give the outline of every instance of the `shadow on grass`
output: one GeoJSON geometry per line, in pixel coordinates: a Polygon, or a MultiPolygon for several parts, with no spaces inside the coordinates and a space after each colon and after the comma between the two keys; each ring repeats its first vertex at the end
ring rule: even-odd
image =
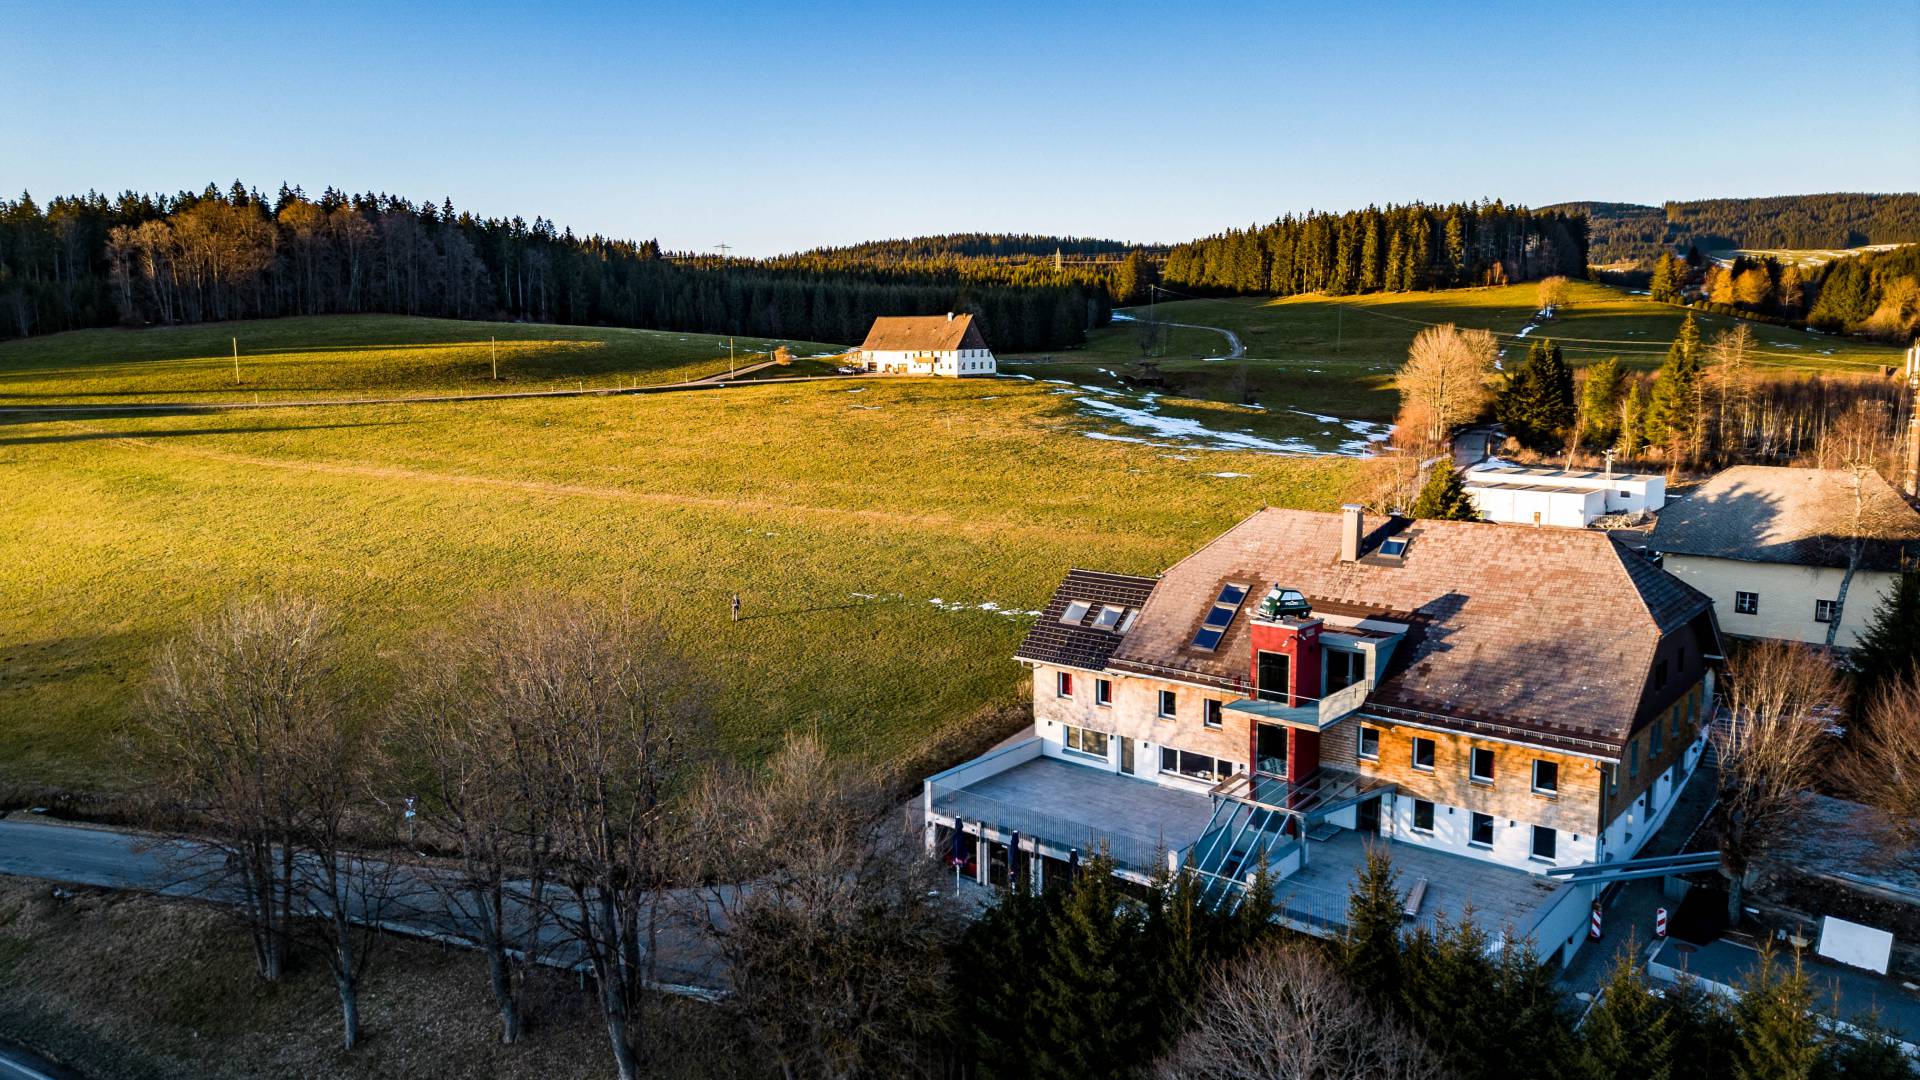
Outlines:
{"type": "MultiPolygon", "coordinates": [[[[94,440],[132,438],[160,438],[177,436],[261,434],[279,432],[364,428],[405,425],[407,421],[381,421],[383,422],[178,429],[94,431],[32,436],[0,437],[0,446],[68,443],[94,440]]],[[[46,420],[0,418],[0,425],[11,422],[46,423],[46,420]]]]}

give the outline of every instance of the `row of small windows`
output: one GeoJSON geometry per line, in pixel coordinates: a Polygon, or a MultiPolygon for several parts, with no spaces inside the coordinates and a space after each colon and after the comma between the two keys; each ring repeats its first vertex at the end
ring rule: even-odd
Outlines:
{"type": "MultiPolygon", "coordinates": [[[[1759,593],[1736,590],[1734,608],[1736,613],[1744,615],[1757,615],[1759,608],[1759,593]]],[[[1814,601],[1814,620],[1819,623],[1830,623],[1836,620],[1838,601],[1819,599],[1814,601]]]]}
{"type": "MultiPolygon", "coordinates": [[[[1157,693],[1156,716],[1161,719],[1176,719],[1178,714],[1178,696],[1176,691],[1162,689],[1157,693]]],[[[1215,728],[1222,727],[1222,702],[1212,699],[1204,699],[1202,703],[1203,711],[1202,721],[1205,726],[1215,728]]],[[[1108,679],[1100,678],[1094,680],[1094,699],[1097,706],[1111,707],[1113,703],[1113,682],[1108,679]]],[[[1073,672],[1056,672],[1056,697],[1068,700],[1074,696],[1075,682],[1073,672]]]]}
{"type": "MultiPolygon", "coordinates": [[[[1495,775],[1495,751],[1489,747],[1472,747],[1469,757],[1469,780],[1475,784],[1492,785],[1495,775]]],[[[1558,763],[1535,758],[1532,762],[1532,790],[1537,794],[1558,795],[1558,763]]],[[[1436,742],[1433,738],[1416,736],[1410,739],[1409,762],[1414,770],[1426,772],[1435,771],[1436,742]]],[[[1362,725],[1359,730],[1357,756],[1366,761],[1380,761],[1380,729],[1362,725]]]]}
{"type": "MultiPolygon", "coordinates": [[[[1530,855],[1537,860],[1552,861],[1557,858],[1557,830],[1548,826],[1531,825],[1530,855]]],[[[1495,823],[1492,815],[1479,812],[1470,812],[1468,844],[1477,848],[1490,849],[1494,847],[1495,823]]],[[[1435,830],[1435,804],[1427,800],[1414,800],[1412,816],[1412,829],[1417,833],[1432,834],[1435,830]]]]}
{"type": "MultiPolygon", "coordinates": [[[[1163,746],[1160,751],[1159,768],[1162,773],[1208,782],[1216,782],[1244,770],[1244,766],[1236,762],[1206,754],[1163,746]]],[[[1063,725],[1062,745],[1072,753],[1108,760],[1112,737],[1108,733],[1073,725],[1063,725]]],[[[1123,768],[1132,769],[1131,761],[1123,761],[1123,768]]]]}

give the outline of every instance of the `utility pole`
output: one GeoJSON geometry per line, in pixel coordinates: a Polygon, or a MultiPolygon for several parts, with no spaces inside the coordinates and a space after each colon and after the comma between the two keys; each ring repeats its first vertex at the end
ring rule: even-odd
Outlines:
{"type": "Polygon", "coordinates": [[[499,378],[498,371],[497,348],[497,339],[490,336],[490,348],[493,380],[497,382],[499,378]]]}
{"type": "Polygon", "coordinates": [[[238,386],[241,382],[237,343],[237,336],[232,338],[234,374],[235,385],[238,386]]]}
{"type": "Polygon", "coordinates": [[[1904,488],[1908,498],[1920,497],[1920,341],[1916,341],[1908,350],[1906,370],[1909,393],[1909,420],[1906,471],[1904,488]]]}
{"type": "Polygon", "coordinates": [[[729,380],[735,379],[735,369],[736,365],[735,356],[735,341],[733,337],[729,337],[729,380]]]}

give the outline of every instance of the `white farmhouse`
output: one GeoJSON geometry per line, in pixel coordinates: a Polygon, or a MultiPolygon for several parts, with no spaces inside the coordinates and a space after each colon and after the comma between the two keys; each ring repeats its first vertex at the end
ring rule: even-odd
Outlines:
{"type": "Polygon", "coordinates": [[[949,313],[944,315],[877,317],[859,351],[859,360],[866,370],[879,373],[962,377],[991,376],[997,372],[997,363],[972,315],[949,313]]]}
{"type": "Polygon", "coordinates": [[[1483,519],[1497,522],[1582,528],[1608,514],[1658,512],[1665,505],[1665,480],[1661,476],[1586,470],[1571,470],[1489,463],[1470,469],[1463,478],[1465,488],[1483,519]]]}
{"type": "Polygon", "coordinates": [[[1920,557],[1920,517],[1886,481],[1871,470],[1858,480],[1847,470],[1743,466],[1724,470],[1661,514],[1649,542],[1667,571],[1713,598],[1722,626],[1731,635],[1825,644],[1854,648],[1903,567],[1912,567],[1920,557]]]}

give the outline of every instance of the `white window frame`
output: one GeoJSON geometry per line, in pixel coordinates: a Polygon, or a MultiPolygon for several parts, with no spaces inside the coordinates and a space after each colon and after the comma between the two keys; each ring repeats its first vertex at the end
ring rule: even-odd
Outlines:
{"type": "Polygon", "coordinates": [[[1470,748],[1469,759],[1469,778],[1471,783],[1483,786],[1491,786],[1494,782],[1494,752],[1492,748],[1476,746],[1470,748]],[[1489,771],[1484,777],[1477,772],[1477,762],[1482,754],[1486,755],[1489,771]]]}
{"type": "Polygon", "coordinates": [[[1815,604],[1815,611],[1814,620],[1818,623],[1828,624],[1834,622],[1838,606],[1838,600],[1832,600],[1816,599],[1815,604]]]}
{"type": "Polygon", "coordinates": [[[1437,760],[1437,741],[1428,737],[1414,736],[1409,741],[1410,765],[1413,770],[1431,773],[1435,771],[1437,760]],[[1420,763],[1420,756],[1419,749],[1423,742],[1428,748],[1428,762],[1424,765],[1420,763]]]}
{"type": "Polygon", "coordinates": [[[1532,763],[1530,780],[1531,790],[1533,794],[1556,799],[1559,793],[1558,784],[1558,763],[1544,759],[1535,758],[1532,763]],[[1542,765],[1554,770],[1553,782],[1551,786],[1543,787],[1540,782],[1540,773],[1542,765]]]}
{"type": "Polygon", "coordinates": [[[1169,720],[1177,718],[1178,696],[1176,691],[1162,689],[1157,692],[1156,707],[1156,718],[1169,720]]]}
{"type": "Polygon", "coordinates": [[[1111,762],[1111,749],[1112,739],[1109,733],[1069,724],[1063,724],[1062,749],[1067,753],[1107,763],[1111,762]],[[1088,736],[1097,736],[1101,743],[1103,749],[1099,752],[1072,745],[1074,741],[1086,742],[1088,736]]]}
{"type": "Polygon", "coordinates": [[[1097,706],[1111,708],[1113,704],[1113,685],[1111,680],[1100,678],[1095,680],[1095,702],[1097,706]]]}
{"type": "Polygon", "coordinates": [[[1558,831],[1551,827],[1539,825],[1532,825],[1529,841],[1529,859],[1545,863],[1557,863],[1558,831]],[[1540,839],[1544,835],[1550,839],[1553,850],[1551,854],[1543,855],[1539,853],[1540,839]]]}
{"type": "Polygon", "coordinates": [[[1437,805],[1430,800],[1414,799],[1410,814],[1410,830],[1416,833],[1429,836],[1434,835],[1437,821],[1437,805]],[[1421,806],[1427,807],[1428,819],[1428,824],[1424,827],[1419,824],[1421,806]]]}
{"type": "Polygon", "coordinates": [[[1223,718],[1224,708],[1223,703],[1216,699],[1203,699],[1203,727],[1214,729],[1219,729],[1223,727],[1223,718]]]}
{"type": "Polygon", "coordinates": [[[1071,600],[1060,617],[1060,623],[1067,625],[1083,625],[1086,617],[1092,608],[1092,604],[1088,601],[1082,600],[1071,600]]]}
{"type": "Polygon", "coordinates": [[[1476,811],[1470,813],[1468,842],[1469,846],[1484,850],[1491,850],[1494,846],[1494,838],[1496,826],[1493,815],[1476,811]],[[1483,820],[1486,822],[1488,839],[1483,842],[1475,838],[1478,824],[1483,820]]]}
{"type": "Polygon", "coordinates": [[[1757,615],[1758,611],[1759,594],[1755,592],[1736,589],[1734,601],[1734,610],[1736,614],[1747,615],[1757,615]]]}
{"type": "Polygon", "coordinates": [[[1073,673],[1059,670],[1056,674],[1056,699],[1072,699],[1074,695],[1073,673]]]}
{"type": "Polygon", "coordinates": [[[1361,725],[1356,736],[1356,757],[1361,760],[1378,762],[1380,756],[1380,745],[1381,729],[1365,725],[1361,725]],[[1366,748],[1366,737],[1369,733],[1373,735],[1373,748],[1370,753],[1366,748]]]}

